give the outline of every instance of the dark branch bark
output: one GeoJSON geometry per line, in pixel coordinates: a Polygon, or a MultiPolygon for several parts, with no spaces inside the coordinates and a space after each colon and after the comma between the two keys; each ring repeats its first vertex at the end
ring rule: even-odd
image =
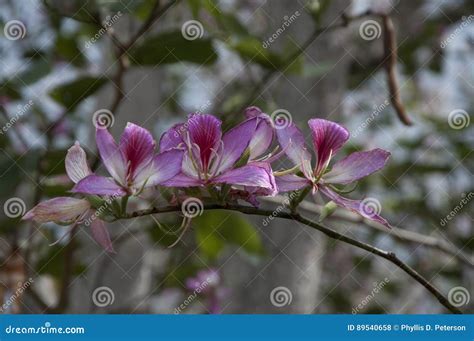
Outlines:
{"type": "MultiPolygon", "coordinates": [[[[456,258],[457,260],[474,269],[474,259],[461,249],[457,247],[451,242],[432,236],[418,233],[394,226],[390,230],[381,224],[369,219],[363,217],[350,211],[342,209],[337,209],[331,216],[326,219],[331,220],[335,220],[348,222],[363,225],[374,229],[384,234],[388,234],[401,241],[423,246],[431,248],[445,253],[456,258]]],[[[322,210],[322,206],[306,201],[302,201],[297,208],[310,214],[320,214],[322,210]]],[[[284,204],[285,197],[279,196],[270,198],[266,198],[262,201],[273,203],[284,204]]]]}
{"type": "Polygon", "coordinates": [[[396,73],[397,57],[397,48],[396,35],[393,23],[391,19],[388,15],[381,15],[384,35],[384,62],[387,75],[387,84],[391,103],[395,110],[401,122],[408,126],[412,125],[412,121],[408,116],[402,102],[400,94],[398,81],[396,73]]]}
{"type": "MultiPolygon", "coordinates": [[[[320,224],[303,217],[299,213],[280,212],[273,210],[265,210],[247,206],[235,205],[205,204],[203,210],[210,210],[221,209],[235,211],[251,215],[270,216],[297,221],[301,223],[317,230],[323,233],[330,238],[349,244],[390,261],[413,278],[424,287],[447,309],[451,312],[457,314],[463,314],[457,307],[453,306],[445,296],[427,280],[415,270],[398,258],[394,252],[386,251],[368,244],[346,236],[320,224]]],[[[183,209],[179,206],[165,206],[167,207],[155,208],[155,207],[148,209],[134,212],[121,217],[121,219],[129,219],[154,214],[170,212],[177,212],[183,209]]]]}

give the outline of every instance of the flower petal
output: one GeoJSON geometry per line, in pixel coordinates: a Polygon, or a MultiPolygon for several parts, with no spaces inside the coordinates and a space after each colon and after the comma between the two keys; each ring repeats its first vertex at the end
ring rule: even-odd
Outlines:
{"type": "Polygon", "coordinates": [[[249,186],[245,186],[245,189],[250,193],[256,196],[273,196],[277,194],[278,194],[278,190],[275,178],[270,163],[266,162],[253,162],[248,165],[250,165],[258,167],[260,167],[266,171],[269,175],[269,179],[271,186],[269,187],[261,187],[249,186]]]}
{"type": "Polygon", "coordinates": [[[153,160],[147,168],[137,175],[135,186],[139,189],[145,185],[146,187],[155,186],[170,179],[181,172],[183,155],[185,151],[174,149],[156,155],[153,160]]]}
{"type": "Polygon", "coordinates": [[[253,187],[264,189],[268,189],[271,194],[276,194],[276,189],[275,180],[271,172],[263,166],[255,164],[249,164],[247,165],[236,169],[232,169],[213,179],[212,182],[215,183],[225,183],[233,185],[237,185],[253,187]]]}
{"type": "Polygon", "coordinates": [[[352,200],[341,196],[335,192],[325,186],[320,186],[319,188],[321,192],[331,200],[334,201],[337,205],[350,210],[357,213],[366,218],[370,219],[379,223],[389,228],[391,227],[387,220],[380,216],[378,213],[374,212],[367,214],[366,209],[364,211],[364,205],[363,201],[359,200],[352,200]]]}
{"type": "Polygon", "coordinates": [[[317,154],[318,159],[315,173],[318,174],[327,164],[331,155],[333,155],[342,147],[349,137],[349,131],[337,123],[322,119],[312,119],[308,121],[311,131],[314,148],[317,154]]]}
{"type": "Polygon", "coordinates": [[[106,177],[94,175],[90,175],[80,181],[75,185],[71,191],[74,193],[79,193],[97,195],[124,196],[128,193],[112,179],[106,177]]]}
{"type": "Polygon", "coordinates": [[[253,160],[261,156],[266,152],[272,143],[274,135],[274,130],[271,118],[265,114],[261,114],[258,118],[257,126],[248,146],[250,150],[250,160],[253,160]]]}
{"type": "Polygon", "coordinates": [[[279,176],[275,177],[277,186],[279,192],[285,192],[298,190],[306,187],[311,186],[311,181],[305,178],[292,174],[286,174],[288,175],[279,176]]]}
{"type": "Polygon", "coordinates": [[[191,143],[196,144],[199,148],[200,154],[200,158],[204,168],[207,169],[212,153],[212,151],[217,149],[222,136],[221,127],[222,122],[214,116],[205,114],[192,114],[188,120],[188,131],[191,143]]]}
{"type": "Polygon", "coordinates": [[[128,166],[128,173],[132,179],[151,162],[156,143],[149,131],[135,124],[128,122],[121,137],[119,147],[128,166]]]}
{"type": "Polygon", "coordinates": [[[289,159],[296,165],[301,165],[302,160],[306,160],[311,161],[311,154],[309,153],[305,144],[305,140],[301,130],[292,123],[285,127],[280,129],[276,129],[276,133],[279,143],[281,147],[285,152],[289,159]]]}
{"type": "Polygon", "coordinates": [[[360,179],[373,173],[383,168],[391,153],[381,149],[374,149],[374,150],[362,152],[355,152],[335,163],[331,170],[322,177],[325,183],[347,184],[360,179]]]}
{"type": "Polygon", "coordinates": [[[65,160],[65,164],[66,172],[71,180],[75,183],[79,182],[79,181],[92,173],[88,164],[85,151],[81,148],[79,142],[76,141],[74,145],[70,148],[68,150],[65,160]]]}
{"type": "Polygon", "coordinates": [[[202,165],[200,161],[196,157],[192,158],[189,155],[191,154],[196,155],[195,149],[194,151],[192,147],[191,152],[188,151],[184,153],[182,164],[182,173],[192,178],[194,178],[198,179],[199,177],[199,170],[202,169],[202,165]]]}
{"type": "Polygon", "coordinates": [[[196,178],[190,177],[182,173],[179,174],[166,181],[161,184],[162,186],[171,187],[195,187],[202,186],[203,182],[200,180],[196,178]]]}
{"type": "Polygon", "coordinates": [[[181,123],[173,126],[164,133],[161,136],[159,144],[160,148],[160,152],[162,152],[174,148],[178,148],[183,142],[182,134],[186,131],[185,124],[181,123]]]}
{"type": "Polygon", "coordinates": [[[237,160],[241,157],[245,150],[249,145],[251,139],[254,135],[258,123],[261,119],[257,117],[246,120],[225,133],[222,139],[223,143],[222,159],[216,174],[222,173],[232,167],[237,160]]]}
{"type": "Polygon", "coordinates": [[[259,116],[263,114],[263,112],[260,108],[255,106],[252,106],[245,109],[244,114],[246,118],[251,118],[259,116]]]}
{"type": "Polygon", "coordinates": [[[33,220],[39,223],[43,223],[52,221],[55,222],[67,222],[76,220],[89,210],[91,204],[86,200],[67,197],[59,197],[42,202],[29,211],[23,216],[22,220],[33,220]]]}
{"type": "Polygon", "coordinates": [[[91,227],[92,237],[93,235],[94,240],[108,252],[111,253],[115,253],[109,233],[107,228],[104,222],[101,220],[97,218],[97,219],[92,220],[91,227]]]}
{"type": "Polygon", "coordinates": [[[105,166],[112,177],[120,184],[125,185],[126,183],[127,164],[122,155],[112,136],[106,129],[102,129],[98,128],[96,131],[96,141],[99,152],[102,160],[105,166]]]}

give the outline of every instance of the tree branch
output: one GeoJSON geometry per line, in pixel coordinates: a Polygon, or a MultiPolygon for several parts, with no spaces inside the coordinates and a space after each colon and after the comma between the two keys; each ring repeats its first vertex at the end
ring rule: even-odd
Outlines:
{"type": "MultiPolygon", "coordinates": [[[[358,20],[374,14],[370,10],[355,16],[349,16],[344,13],[341,16],[341,22],[331,25],[323,27],[319,27],[315,28],[311,35],[307,38],[299,48],[287,58],[285,60],[282,67],[284,69],[288,68],[291,64],[293,62],[302,55],[309,46],[319,37],[323,34],[330,32],[337,29],[347,27],[350,22],[358,20]]],[[[269,70],[263,77],[258,84],[253,87],[250,92],[250,96],[247,100],[242,107],[242,109],[252,104],[260,95],[262,89],[271,79],[275,75],[275,70],[269,70]]]]}
{"type": "MultiPolygon", "coordinates": [[[[463,314],[457,307],[453,306],[445,296],[427,280],[415,270],[398,258],[394,252],[383,250],[366,243],[357,240],[346,236],[320,224],[303,217],[299,213],[280,212],[273,210],[265,210],[248,206],[229,204],[225,205],[215,204],[205,204],[203,210],[214,210],[219,209],[235,211],[251,215],[270,216],[296,221],[315,229],[323,233],[330,238],[349,244],[373,254],[386,259],[400,268],[424,287],[446,308],[451,312],[457,314],[463,314]]],[[[131,213],[118,218],[121,219],[129,219],[154,214],[170,212],[177,212],[183,209],[179,206],[167,206],[158,208],[156,207],[131,213]]]]}
{"type": "MultiPolygon", "coordinates": [[[[358,223],[377,230],[385,234],[388,234],[403,242],[407,242],[425,246],[445,253],[454,257],[469,267],[474,268],[474,260],[468,255],[460,249],[441,239],[429,235],[425,235],[398,227],[392,226],[392,228],[388,229],[381,224],[369,219],[367,219],[357,214],[347,210],[342,209],[338,209],[327,219],[339,220],[354,223],[358,223]]],[[[298,208],[311,214],[320,214],[322,210],[322,206],[306,201],[304,201],[299,204],[298,208]]],[[[262,201],[284,205],[286,198],[282,196],[275,196],[277,197],[266,198],[262,198],[262,201]]]]}
{"type": "MultiPolygon", "coordinates": [[[[110,111],[115,118],[118,109],[124,97],[124,88],[123,79],[128,67],[129,62],[127,56],[127,52],[151,27],[167,10],[180,1],[181,0],[171,0],[161,8],[160,5],[160,0],[156,0],[153,7],[144,23],[140,27],[138,31],[131,37],[127,43],[122,43],[114,33],[112,30],[106,30],[109,36],[116,49],[115,58],[117,59],[118,65],[117,71],[113,79],[116,89],[113,102],[110,107],[110,111]]],[[[91,163],[94,171],[99,165],[100,159],[97,153],[91,163]]],[[[101,22],[99,18],[95,18],[95,23],[97,27],[102,28],[101,22]]]]}
{"type": "Polygon", "coordinates": [[[396,73],[397,57],[397,48],[396,35],[393,23],[391,19],[388,15],[381,15],[383,25],[384,39],[384,62],[387,75],[387,80],[390,97],[390,100],[401,122],[408,126],[412,125],[412,121],[408,116],[402,102],[399,89],[399,86],[396,73]]]}

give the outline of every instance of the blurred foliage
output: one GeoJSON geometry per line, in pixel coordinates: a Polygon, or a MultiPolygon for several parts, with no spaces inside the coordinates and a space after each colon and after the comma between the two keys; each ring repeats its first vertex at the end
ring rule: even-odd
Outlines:
{"type": "Polygon", "coordinates": [[[232,244],[252,255],[259,256],[263,255],[264,251],[262,245],[258,232],[248,221],[244,215],[238,213],[216,210],[218,211],[205,212],[200,216],[194,219],[193,224],[196,230],[196,242],[203,256],[211,260],[216,260],[223,250],[226,244],[232,244]]]}

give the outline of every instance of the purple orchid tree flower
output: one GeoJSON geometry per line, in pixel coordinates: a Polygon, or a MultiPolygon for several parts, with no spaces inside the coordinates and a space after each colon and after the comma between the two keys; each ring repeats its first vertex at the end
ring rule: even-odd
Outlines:
{"type": "MultiPolygon", "coordinates": [[[[263,167],[269,172],[273,173],[271,167],[271,163],[281,157],[283,154],[282,152],[276,153],[276,150],[269,153],[268,151],[273,142],[275,135],[275,127],[271,118],[268,114],[264,113],[261,109],[255,106],[252,106],[245,109],[244,114],[247,119],[258,118],[258,123],[248,145],[248,163],[251,164],[263,167]]],[[[258,196],[266,196],[273,195],[273,189],[250,186],[245,186],[243,190],[239,189],[231,189],[229,193],[232,198],[246,201],[256,207],[260,204],[258,200],[258,196]]]]}
{"type": "Polygon", "coordinates": [[[249,161],[257,161],[260,159],[266,160],[273,156],[270,154],[265,155],[270,147],[273,141],[275,133],[275,129],[271,117],[265,113],[258,107],[253,106],[247,108],[244,113],[247,119],[258,118],[258,123],[254,133],[250,140],[248,147],[249,149],[249,161]]]}
{"type": "Polygon", "coordinates": [[[200,270],[195,277],[188,278],[185,283],[187,289],[195,294],[200,294],[204,296],[207,300],[207,308],[210,314],[221,314],[221,301],[227,296],[228,292],[227,288],[222,287],[221,278],[218,271],[213,268],[200,270]]]}
{"type": "MultiPolygon", "coordinates": [[[[100,245],[108,252],[115,252],[113,248],[110,236],[104,222],[100,219],[96,209],[91,204],[89,200],[69,197],[58,197],[40,203],[25,214],[22,219],[25,220],[32,220],[40,224],[49,222],[53,222],[64,225],[74,225],[81,224],[90,225],[93,238],[100,245]]],[[[86,158],[86,153],[80,146],[79,142],[76,142],[74,146],[69,149],[65,161],[66,173],[72,182],[77,183],[86,177],[92,174],[86,158]]]]}
{"type": "Polygon", "coordinates": [[[277,129],[277,137],[287,156],[296,166],[288,172],[277,172],[276,180],[280,192],[294,191],[310,187],[314,193],[318,190],[337,205],[355,212],[389,227],[388,221],[372,210],[369,215],[363,201],[353,200],[340,196],[334,186],[350,184],[383,168],[390,154],[386,150],[378,149],[361,152],[355,152],[335,163],[330,170],[328,166],[332,157],[336,154],[349,138],[349,132],[337,123],[322,119],[312,119],[308,121],[311,132],[314,149],[318,160],[313,168],[311,154],[306,147],[303,134],[293,123],[282,129],[277,129]]]}
{"type": "Polygon", "coordinates": [[[115,195],[122,196],[137,195],[142,192],[144,188],[156,186],[170,179],[180,172],[184,152],[177,149],[170,149],[154,156],[155,142],[149,131],[132,123],[128,123],[117,145],[109,131],[100,127],[96,129],[96,141],[101,158],[111,177],[107,177],[91,174],[77,183],[71,192],[93,195],[115,195]]]}
{"type": "Polygon", "coordinates": [[[268,195],[273,195],[277,193],[275,181],[269,163],[259,162],[249,162],[245,159],[242,165],[237,164],[241,160],[249,157],[248,147],[262,121],[261,117],[250,118],[223,134],[221,128],[222,122],[214,116],[205,114],[191,114],[186,123],[175,125],[164,133],[160,141],[160,151],[164,152],[173,148],[180,148],[186,151],[183,160],[181,173],[165,183],[166,186],[177,187],[194,187],[223,184],[246,187],[250,187],[260,189],[268,195]]]}

